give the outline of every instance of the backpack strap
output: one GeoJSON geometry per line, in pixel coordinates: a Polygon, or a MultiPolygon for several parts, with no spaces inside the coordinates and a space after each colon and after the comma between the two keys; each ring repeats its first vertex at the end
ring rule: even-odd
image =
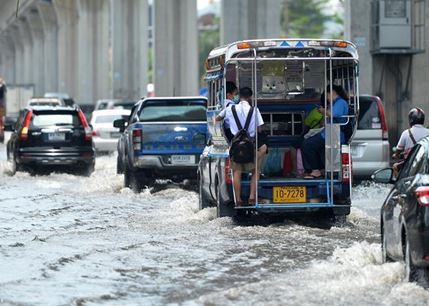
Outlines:
{"type": "Polygon", "coordinates": [[[236,109],[234,104],[231,108],[233,115],[239,131],[243,129],[243,128],[237,114],[236,109]]]}
{"type": "Polygon", "coordinates": [[[252,116],[253,115],[254,107],[251,107],[247,116],[244,128],[247,131],[248,130],[252,116]]]}
{"type": "Polygon", "coordinates": [[[408,132],[411,139],[413,143],[414,146],[417,142],[414,137],[411,131],[411,129],[408,129],[408,132]]]}

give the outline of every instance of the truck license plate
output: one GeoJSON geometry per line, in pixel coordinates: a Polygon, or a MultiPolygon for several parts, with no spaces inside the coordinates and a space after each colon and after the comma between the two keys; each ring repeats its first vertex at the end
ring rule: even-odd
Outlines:
{"type": "Polygon", "coordinates": [[[174,164],[195,164],[195,156],[193,155],[172,155],[171,158],[171,163],[174,164]]]}
{"type": "Polygon", "coordinates": [[[48,133],[48,140],[51,141],[64,141],[65,139],[65,133],[56,132],[54,133],[48,133]]]}
{"type": "Polygon", "coordinates": [[[289,186],[279,186],[277,187],[273,187],[273,202],[276,203],[304,203],[307,201],[306,188],[307,187],[289,186]]]}

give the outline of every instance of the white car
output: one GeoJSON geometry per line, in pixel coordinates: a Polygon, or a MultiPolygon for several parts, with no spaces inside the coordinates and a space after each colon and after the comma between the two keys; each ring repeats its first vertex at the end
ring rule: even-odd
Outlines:
{"type": "Polygon", "coordinates": [[[57,98],[50,98],[42,97],[40,98],[32,98],[28,101],[27,105],[31,107],[32,106],[60,106],[64,105],[63,101],[57,98]]]}
{"type": "Polygon", "coordinates": [[[127,119],[130,114],[130,110],[124,109],[111,109],[107,110],[97,110],[93,112],[91,118],[90,122],[93,128],[93,139],[94,147],[97,152],[107,152],[105,153],[116,151],[117,147],[117,143],[119,138],[121,134],[118,128],[113,127],[113,122],[117,119],[127,119]]]}

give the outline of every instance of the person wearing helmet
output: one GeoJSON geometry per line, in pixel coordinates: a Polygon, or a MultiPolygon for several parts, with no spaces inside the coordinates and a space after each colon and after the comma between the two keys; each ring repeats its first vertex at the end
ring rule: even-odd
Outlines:
{"type": "Polygon", "coordinates": [[[393,158],[398,159],[402,154],[405,160],[411,150],[415,144],[423,138],[429,135],[429,129],[424,127],[425,118],[425,114],[422,109],[417,107],[410,110],[408,115],[409,125],[411,127],[402,132],[401,136],[397,145],[395,155],[394,153],[393,158]]]}

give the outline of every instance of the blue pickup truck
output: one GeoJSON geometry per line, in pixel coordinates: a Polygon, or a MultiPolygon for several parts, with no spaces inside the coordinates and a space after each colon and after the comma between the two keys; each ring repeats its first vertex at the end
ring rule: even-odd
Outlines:
{"type": "Polygon", "coordinates": [[[176,182],[185,179],[196,179],[199,160],[201,154],[207,142],[207,124],[206,117],[207,99],[203,97],[157,97],[143,99],[135,104],[128,120],[119,119],[114,122],[114,126],[119,128],[123,132],[118,144],[117,173],[124,173],[124,185],[138,192],[146,186],[152,185],[156,179],[171,179],[176,182]]]}

